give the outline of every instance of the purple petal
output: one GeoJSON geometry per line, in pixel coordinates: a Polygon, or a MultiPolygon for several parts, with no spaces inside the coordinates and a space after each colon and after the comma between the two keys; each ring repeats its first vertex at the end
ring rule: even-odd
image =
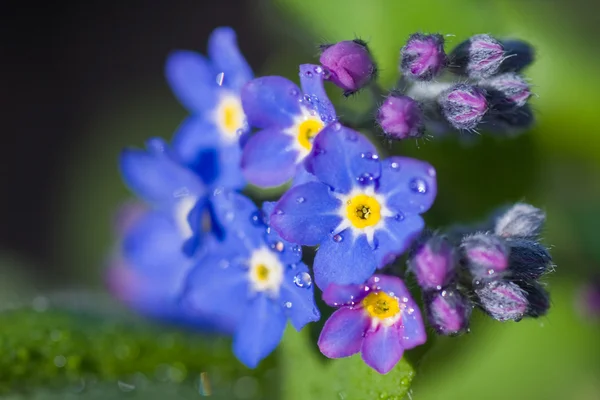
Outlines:
{"type": "Polygon", "coordinates": [[[341,285],[356,284],[362,283],[370,277],[375,270],[376,266],[376,260],[373,251],[367,242],[366,235],[362,234],[356,237],[354,237],[350,228],[332,237],[330,235],[320,246],[315,256],[314,265],[315,282],[320,289],[325,289],[332,283],[341,285]]]}
{"type": "Polygon", "coordinates": [[[375,231],[375,240],[378,246],[375,251],[378,264],[378,268],[382,268],[404,253],[418,236],[424,228],[424,220],[418,215],[410,215],[406,217],[401,215],[393,217],[386,217],[384,227],[375,231]]]}
{"type": "Polygon", "coordinates": [[[330,188],[319,182],[310,182],[305,184],[293,187],[281,197],[270,217],[270,224],[285,240],[303,245],[316,245],[329,237],[331,231],[341,222],[341,217],[337,215],[337,211],[341,204],[340,200],[331,195],[330,188]]]}
{"type": "MultiPolygon", "coordinates": [[[[251,80],[253,76],[252,70],[241,53],[238,47],[235,31],[228,27],[219,27],[214,30],[209,38],[208,47],[208,54],[214,65],[214,69],[217,73],[223,73],[223,84],[227,87],[237,92],[241,90],[242,86],[247,82],[251,80]]],[[[217,78],[215,73],[215,82],[217,78]]]]}
{"type": "Polygon", "coordinates": [[[241,165],[244,175],[250,183],[262,187],[270,187],[282,185],[293,177],[296,171],[297,166],[296,161],[298,157],[298,151],[294,145],[294,138],[281,132],[278,128],[261,130],[249,139],[244,148],[241,165]]]}
{"type": "Polygon", "coordinates": [[[305,183],[312,182],[316,182],[319,180],[315,176],[307,171],[303,162],[297,164],[296,173],[292,182],[292,186],[297,186],[305,183]]]}
{"type": "Polygon", "coordinates": [[[370,324],[370,320],[362,309],[353,309],[348,307],[344,307],[335,311],[325,323],[318,340],[318,345],[322,354],[329,358],[340,358],[350,356],[360,351],[363,340],[363,336],[370,324]]]}
{"type": "Polygon", "coordinates": [[[205,58],[196,52],[180,50],[170,54],[166,63],[166,77],[173,92],[183,106],[193,114],[201,113],[213,108],[216,103],[216,90],[217,86],[215,78],[216,74],[205,58]]]}
{"type": "Polygon", "coordinates": [[[405,214],[407,216],[411,214],[419,214],[428,210],[434,202],[437,192],[436,171],[431,165],[425,162],[410,158],[404,157],[390,157],[383,161],[381,166],[382,170],[377,193],[386,196],[386,203],[389,208],[396,212],[405,214]]]}
{"type": "Polygon", "coordinates": [[[339,307],[345,305],[351,305],[354,303],[360,302],[369,292],[364,290],[364,285],[347,285],[329,284],[323,292],[322,297],[323,301],[328,305],[334,307],[339,307]]]}
{"type": "Polygon", "coordinates": [[[379,177],[381,169],[376,150],[372,143],[363,135],[337,123],[333,123],[324,128],[315,138],[312,151],[305,161],[306,169],[315,175],[319,180],[333,188],[335,192],[347,193],[360,182],[371,181],[379,177]]]}
{"type": "Polygon", "coordinates": [[[401,344],[401,337],[397,325],[388,327],[380,326],[375,332],[368,332],[364,339],[361,349],[362,357],[366,364],[382,374],[388,373],[398,362],[402,357],[404,350],[401,344]]]}
{"type": "Polygon", "coordinates": [[[300,67],[300,78],[302,90],[305,96],[309,96],[311,105],[318,113],[322,121],[326,124],[335,121],[337,117],[336,116],[335,110],[325,91],[323,83],[324,79],[324,71],[322,67],[318,65],[308,64],[302,64],[300,67]]]}
{"type": "Polygon", "coordinates": [[[250,125],[259,128],[285,128],[291,126],[294,121],[294,117],[301,114],[299,99],[300,99],[300,91],[297,85],[285,78],[278,76],[267,76],[252,80],[243,87],[241,96],[243,108],[250,125]]]}
{"type": "Polygon", "coordinates": [[[281,287],[280,299],[282,303],[291,305],[287,308],[289,317],[296,330],[300,331],[307,323],[320,320],[320,313],[315,303],[314,294],[314,289],[308,268],[305,264],[300,263],[293,267],[288,267],[281,287]]]}

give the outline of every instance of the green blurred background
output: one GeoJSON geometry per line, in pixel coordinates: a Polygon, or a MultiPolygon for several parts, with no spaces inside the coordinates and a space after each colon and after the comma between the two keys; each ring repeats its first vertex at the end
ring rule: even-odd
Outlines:
{"type": "MultiPolygon", "coordinates": [[[[115,208],[130,197],[119,178],[116,161],[121,147],[141,144],[151,135],[169,138],[186,113],[170,93],[162,74],[163,60],[171,48],[193,48],[203,51],[210,30],[221,25],[232,25],[239,33],[240,45],[258,75],[275,74],[297,79],[297,64],[316,61],[316,44],[360,37],[368,41],[381,70],[381,84],[389,88],[397,78],[397,55],[409,34],[417,31],[447,33],[447,50],[474,33],[526,39],[536,47],[537,61],[526,73],[537,95],[532,101],[538,121],[533,130],[515,139],[500,140],[486,136],[466,145],[448,139],[402,144],[394,150],[430,161],[438,170],[439,192],[436,204],[426,217],[431,227],[476,220],[502,204],[523,200],[545,209],[549,218],[543,241],[551,247],[558,269],[545,279],[552,294],[552,310],[543,319],[501,324],[476,315],[470,334],[457,338],[432,339],[431,349],[415,363],[416,377],[410,393],[413,399],[600,399],[600,321],[583,318],[576,307],[577,289],[591,276],[600,272],[600,133],[598,117],[600,26],[597,22],[600,4],[592,1],[516,0],[309,0],[229,1],[210,2],[197,1],[153,2],[65,2],[28,8],[16,4],[5,14],[8,29],[6,74],[4,147],[9,149],[3,160],[2,232],[0,246],[0,299],[6,304],[28,300],[39,294],[67,290],[102,291],[104,266],[114,248],[112,226],[115,208]]],[[[344,100],[334,89],[331,97],[347,114],[364,109],[366,94],[344,100]]]]}

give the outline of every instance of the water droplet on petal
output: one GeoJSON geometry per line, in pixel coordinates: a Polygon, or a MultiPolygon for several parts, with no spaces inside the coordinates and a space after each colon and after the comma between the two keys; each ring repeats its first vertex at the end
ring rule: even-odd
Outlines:
{"type": "Polygon", "coordinates": [[[306,70],[305,75],[307,78],[311,78],[313,77],[313,73],[311,71],[307,71],[306,70]]]}
{"type": "Polygon", "coordinates": [[[290,91],[290,95],[295,96],[293,97],[298,96],[299,93],[297,89],[293,88],[290,91]]]}
{"type": "Polygon", "coordinates": [[[436,170],[432,167],[430,167],[427,172],[429,176],[433,177],[436,176],[436,170]]]}
{"type": "Polygon", "coordinates": [[[216,79],[216,83],[220,86],[222,86],[224,81],[224,72],[220,72],[222,73],[217,74],[216,79]]]}
{"type": "Polygon", "coordinates": [[[264,216],[262,211],[259,210],[254,212],[251,215],[251,222],[255,225],[260,225],[262,224],[264,220],[264,216]]]}
{"type": "Polygon", "coordinates": [[[305,198],[300,196],[301,197],[299,197],[296,199],[297,203],[301,203],[300,204],[305,202],[305,198]]]}
{"type": "Polygon", "coordinates": [[[339,234],[337,234],[332,237],[332,238],[334,241],[338,243],[342,241],[343,239],[343,237],[339,234]]]}
{"type": "Polygon", "coordinates": [[[413,192],[421,194],[423,194],[427,193],[428,189],[427,184],[423,179],[419,178],[415,178],[411,180],[410,184],[410,188],[413,192]]]}
{"type": "MultiPolygon", "coordinates": [[[[334,125],[333,123],[333,128],[336,132],[337,131],[341,130],[342,126],[341,123],[337,122],[334,125]]],[[[351,140],[348,136],[350,135],[346,135],[346,138],[350,140],[351,140]]],[[[352,136],[356,137],[355,136],[354,133],[352,136]]]]}
{"type": "Polygon", "coordinates": [[[398,213],[394,216],[394,219],[397,221],[401,221],[405,219],[403,218],[405,218],[403,213],[400,212],[398,213]]]}
{"type": "Polygon", "coordinates": [[[309,102],[307,103],[311,103],[311,99],[309,95],[307,94],[306,93],[303,97],[304,101],[309,102]]]}
{"type": "Polygon", "coordinates": [[[302,250],[301,246],[297,245],[294,245],[291,249],[293,253],[295,253],[300,254],[302,250]]]}
{"type": "Polygon", "coordinates": [[[283,215],[284,213],[284,211],[280,209],[277,209],[275,212],[276,215],[283,215]]]}
{"type": "Polygon", "coordinates": [[[295,275],[293,281],[295,285],[301,288],[310,288],[312,284],[312,279],[309,273],[307,272],[299,272],[299,273],[295,275]]]}
{"type": "Polygon", "coordinates": [[[284,243],[280,241],[274,241],[276,242],[272,242],[270,246],[272,250],[279,252],[283,252],[285,247],[284,243]]]}
{"type": "Polygon", "coordinates": [[[373,282],[378,283],[380,280],[380,278],[378,277],[374,277],[373,280],[373,282]]]}
{"type": "Polygon", "coordinates": [[[292,302],[288,301],[284,303],[284,307],[288,309],[290,309],[292,306],[292,302]]]}
{"type": "Polygon", "coordinates": [[[321,74],[323,72],[323,68],[320,66],[316,66],[315,68],[314,66],[314,70],[317,74],[321,74]]]}
{"type": "Polygon", "coordinates": [[[399,170],[399,164],[397,162],[393,162],[390,164],[390,168],[394,170],[399,170]]]}

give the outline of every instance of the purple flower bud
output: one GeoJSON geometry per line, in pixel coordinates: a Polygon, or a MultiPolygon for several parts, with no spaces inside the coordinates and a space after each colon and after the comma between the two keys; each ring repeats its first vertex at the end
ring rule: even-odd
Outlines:
{"type": "Polygon", "coordinates": [[[489,131],[505,135],[509,135],[513,136],[522,133],[530,128],[535,121],[534,116],[529,104],[526,104],[521,107],[512,107],[508,110],[503,110],[499,112],[487,113],[482,122],[482,126],[489,131]]]}
{"type": "Polygon", "coordinates": [[[431,293],[425,296],[425,302],[426,311],[429,323],[436,331],[439,335],[453,336],[464,332],[468,329],[470,316],[472,311],[472,305],[468,298],[456,289],[447,289],[431,293]]]}
{"type": "Polygon", "coordinates": [[[579,288],[577,298],[577,304],[578,310],[583,318],[590,319],[596,319],[600,320],[600,278],[597,277],[592,279],[583,286],[579,288]]]}
{"type": "Polygon", "coordinates": [[[479,233],[465,237],[462,242],[461,247],[463,251],[463,256],[467,266],[472,275],[478,279],[483,279],[495,277],[507,270],[509,265],[509,249],[504,240],[493,234],[479,233]]]}
{"type": "Polygon", "coordinates": [[[382,129],[390,139],[400,140],[408,138],[420,138],[424,133],[424,124],[422,111],[418,102],[407,96],[390,94],[385,100],[378,111],[376,119],[382,129]]]}
{"type": "Polygon", "coordinates": [[[321,46],[322,52],[320,59],[320,63],[328,70],[330,74],[328,79],[336,85],[343,89],[346,96],[356,92],[368,84],[375,76],[377,69],[365,42],[357,39],[357,40],[339,42],[335,44],[321,46]]]}
{"type": "Polygon", "coordinates": [[[538,279],[552,267],[552,258],[546,247],[537,242],[531,240],[520,238],[516,238],[505,241],[509,247],[510,254],[508,262],[511,277],[522,280],[531,280],[538,279]]]}
{"type": "Polygon", "coordinates": [[[442,35],[438,34],[433,34],[427,35],[419,33],[415,33],[410,36],[406,44],[401,50],[400,70],[404,77],[412,80],[423,81],[429,81],[439,74],[446,65],[447,58],[444,49],[444,39],[442,35]]]}
{"type": "Polygon", "coordinates": [[[523,41],[515,39],[511,39],[507,40],[502,40],[502,44],[504,48],[505,54],[504,60],[500,68],[501,72],[519,72],[533,62],[535,57],[535,53],[533,47],[527,43],[523,41]]]}
{"type": "Polygon", "coordinates": [[[451,70],[456,73],[467,76],[473,79],[486,79],[497,73],[505,57],[505,51],[501,42],[486,34],[481,34],[474,36],[458,45],[449,56],[451,70]]]}
{"type": "Polygon", "coordinates": [[[527,297],[527,293],[514,282],[501,280],[485,282],[481,287],[475,289],[475,292],[479,299],[480,305],[484,311],[488,313],[493,318],[499,321],[504,321],[513,320],[518,321],[524,317],[528,310],[529,304],[527,297]]]}
{"type": "Polygon", "coordinates": [[[534,281],[524,282],[518,284],[525,291],[528,303],[528,307],[526,312],[526,316],[536,318],[546,315],[550,307],[550,298],[548,292],[538,283],[534,281]]]}
{"type": "Polygon", "coordinates": [[[426,290],[441,290],[442,287],[447,285],[454,277],[456,261],[456,256],[454,248],[445,237],[434,235],[418,245],[408,258],[408,268],[415,276],[420,287],[426,290]]]}
{"type": "Polygon", "coordinates": [[[517,203],[509,209],[497,219],[495,226],[495,233],[502,237],[517,237],[534,239],[539,236],[545,222],[545,213],[541,210],[528,204],[522,203],[517,203]]]}
{"type": "Polygon", "coordinates": [[[438,103],[445,118],[455,129],[464,130],[470,130],[475,128],[482,119],[488,108],[488,104],[486,98],[486,92],[482,89],[475,86],[464,84],[458,84],[441,93],[438,99],[438,103]]]}
{"type": "Polygon", "coordinates": [[[515,73],[506,73],[491,78],[481,83],[488,90],[488,101],[492,108],[501,110],[504,108],[510,108],[515,106],[522,107],[527,101],[531,95],[529,85],[523,77],[515,73]]]}

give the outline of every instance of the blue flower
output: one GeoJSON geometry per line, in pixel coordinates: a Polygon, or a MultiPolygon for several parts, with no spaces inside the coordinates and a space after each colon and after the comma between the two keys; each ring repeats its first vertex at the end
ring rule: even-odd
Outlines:
{"type": "MultiPolygon", "coordinates": [[[[183,299],[184,305],[201,314],[236,321],[233,344],[234,354],[247,366],[256,367],[260,361],[273,351],[281,340],[288,317],[295,329],[300,330],[309,322],[318,320],[320,315],[314,301],[312,282],[307,266],[301,262],[301,248],[282,239],[264,223],[263,215],[249,199],[240,194],[230,191],[214,193],[215,217],[226,224],[226,233],[224,241],[199,260],[194,270],[190,274],[183,299]]],[[[274,203],[265,203],[265,212],[271,212],[274,203]]]]}
{"type": "Polygon", "coordinates": [[[243,85],[253,77],[252,71],[237,47],[235,32],[230,28],[221,28],[215,29],[209,39],[208,48],[209,61],[201,55],[192,51],[175,51],[169,57],[166,64],[166,76],[175,95],[192,115],[180,126],[173,139],[173,149],[182,163],[200,175],[205,184],[233,188],[243,188],[245,182],[239,167],[241,157],[240,138],[248,129],[245,115],[241,105],[240,92],[243,85]]]}
{"type": "Polygon", "coordinates": [[[293,178],[298,173],[303,174],[302,162],[311,151],[312,143],[324,126],[336,120],[335,111],[324,90],[323,83],[325,72],[321,66],[305,64],[300,66],[301,92],[296,84],[285,78],[278,76],[270,76],[258,78],[247,83],[242,90],[242,104],[250,125],[261,130],[249,139],[244,148],[242,160],[242,167],[245,177],[253,184],[263,187],[278,186],[293,178]]]}
{"type": "Polygon", "coordinates": [[[434,168],[427,163],[406,157],[392,157],[380,162],[375,148],[363,135],[344,127],[337,122],[325,128],[314,141],[312,151],[306,161],[307,170],[315,175],[318,180],[293,187],[279,200],[270,219],[271,226],[287,241],[310,246],[319,245],[314,262],[315,281],[320,288],[325,289],[331,282],[342,285],[363,283],[376,269],[384,266],[406,250],[413,240],[422,230],[424,223],[420,215],[432,205],[437,189],[434,168]]]}

